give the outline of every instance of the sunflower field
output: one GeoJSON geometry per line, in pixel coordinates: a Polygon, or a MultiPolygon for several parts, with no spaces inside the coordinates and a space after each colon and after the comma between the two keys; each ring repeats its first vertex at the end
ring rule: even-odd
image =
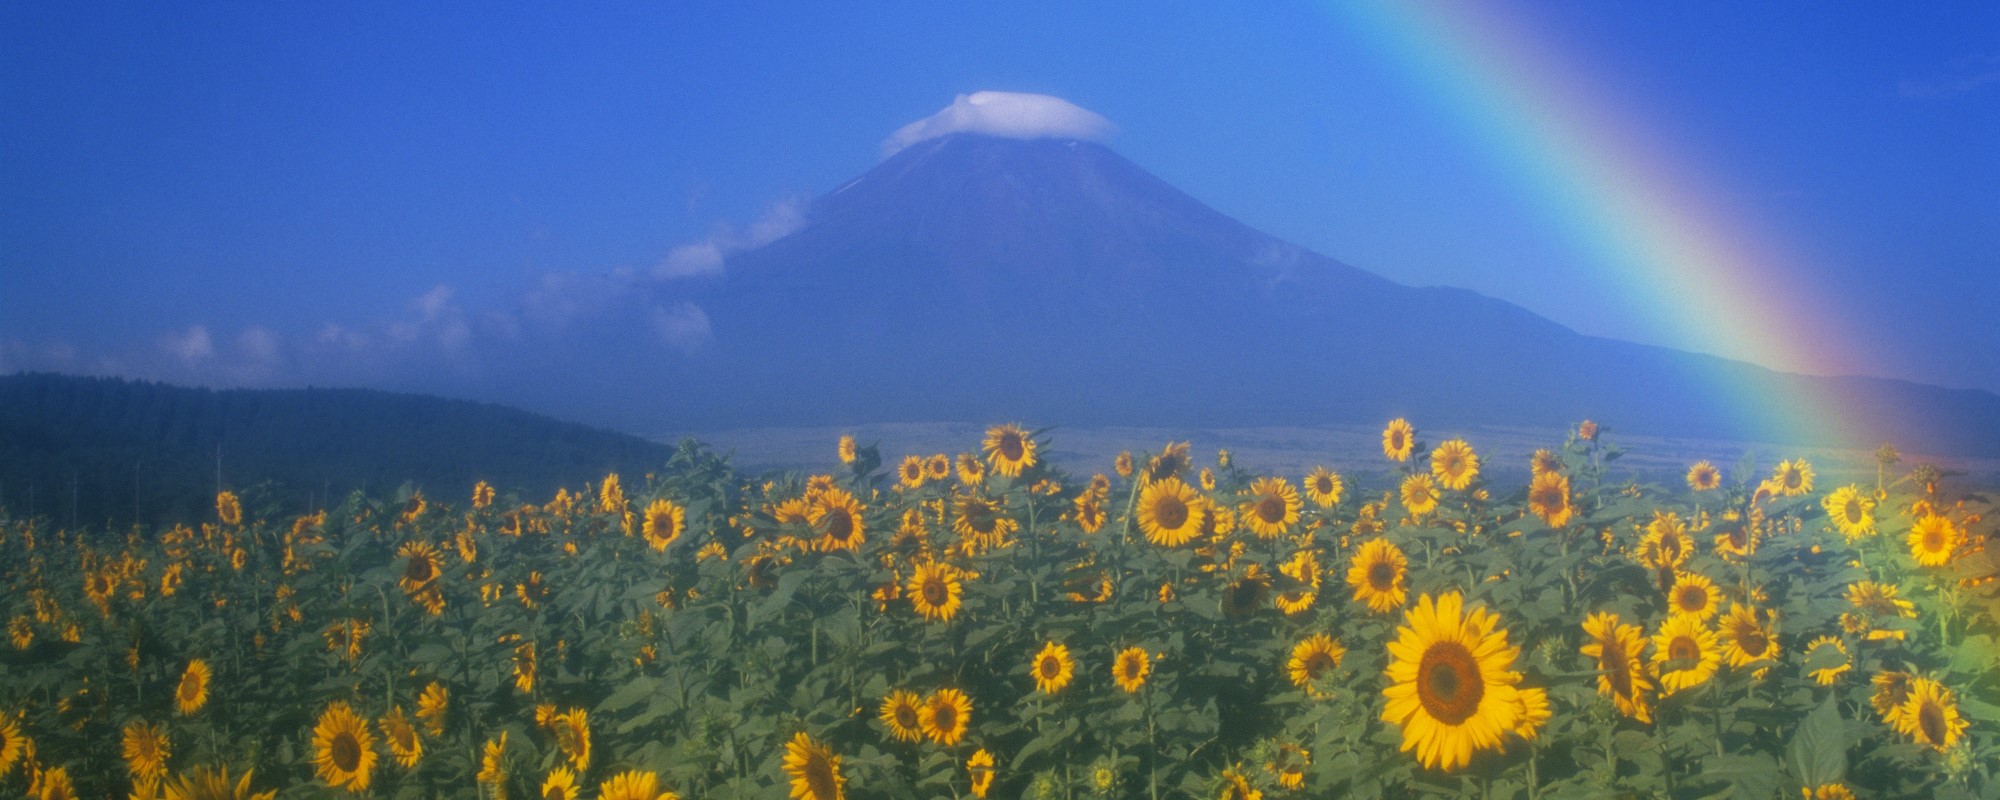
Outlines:
{"type": "Polygon", "coordinates": [[[1934,467],[1904,472],[1886,447],[1876,481],[1826,488],[1805,460],[1785,460],[1773,472],[1699,462],[1667,486],[1610,476],[1620,450],[1591,422],[1533,457],[1526,486],[1489,483],[1473,442],[1428,443],[1399,419],[1383,430],[1380,469],[1269,476],[1174,443],[1074,476],[1047,462],[1048,432],[997,425],[972,452],[884,458],[846,437],[826,459],[833,473],[747,476],[691,441],[655,474],[619,477],[533,501],[480,486],[461,504],[406,490],[389,499],[358,495],[309,517],[275,518],[225,491],[212,518],[158,531],[69,531],[18,519],[0,529],[7,643],[0,647],[0,794],[37,798],[791,798],[1736,797],[2000,797],[2000,600],[1988,498],[1953,495],[1934,467]]]}

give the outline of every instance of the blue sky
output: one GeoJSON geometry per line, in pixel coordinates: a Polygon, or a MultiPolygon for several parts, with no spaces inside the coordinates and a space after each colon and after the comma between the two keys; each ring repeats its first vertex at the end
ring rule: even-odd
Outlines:
{"type": "MultiPolygon", "coordinates": [[[[864,13],[843,5],[737,2],[705,4],[12,4],[0,10],[0,369],[56,369],[215,384],[293,385],[313,378],[314,343],[351,337],[354,360],[383,340],[439,348],[508,319],[547,286],[594,275],[651,270],[676,247],[747,229],[774,209],[830,190],[874,165],[889,133],[979,89],[1059,95],[1116,123],[1115,150],[1184,190],[1250,225],[1406,284],[1462,286],[1509,300],[1586,333],[1692,347],[1541,207],[1481,129],[1341,7],[1329,4],[881,4],[864,13]]],[[[1851,332],[1862,346],[1835,359],[1849,372],[2000,391],[2000,146],[2000,5],[1958,2],[1899,7],[1801,2],[1632,4],[1553,2],[1500,7],[1685,168],[1764,236],[1799,254],[1816,297],[1805,310],[1851,332]]]]}

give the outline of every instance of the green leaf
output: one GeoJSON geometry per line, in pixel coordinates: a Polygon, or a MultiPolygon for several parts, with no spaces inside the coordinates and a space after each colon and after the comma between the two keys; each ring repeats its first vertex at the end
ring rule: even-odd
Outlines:
{"type": "Polygon", "coordinates": [[[1778,792],[1781,771],[1775,759],[1762,753],[1751,755],[1724,755],[1705,758],[1702,763],[1701,779],[1728,784],[1727,796],[1736,800],[1767,800],[1778,792]]]}
{"type": "Polygon", "coordinates": [[[650,677],[639,677],[624,684],[598,705],[596,710],[600,712],[613,712],[629,707],[657,691],[659,684],[658,680],[650,677]]]}
{"type": "Polygon", "coordinates": [[[1949,670],[1954,673],[1978,676],[1986,674],[2000,657],[2000,648],[1990,634],[1979,634],[1966,638],[1952,654],[1949,670]]]}
{"type": "Polygon", "coordinates": [[[1829,697],[1803,720],[1791,739],[1788,749],[1788,756],[1793,773],[1807,786],[1815,786],[1844,781],[1847,767],[1845,722],[1840,713],[1836,698],[1829,697]]]}

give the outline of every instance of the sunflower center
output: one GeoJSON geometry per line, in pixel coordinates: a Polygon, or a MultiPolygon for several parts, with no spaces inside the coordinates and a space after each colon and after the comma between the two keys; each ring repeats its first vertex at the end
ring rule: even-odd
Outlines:
{"type": "Polygon", "coordinates": [[[361,747],[352,733],[344,731],[334,736],[329,746],[329,754],[336,767],[344,772],[357,772],[361,761],[361,747]]]}
{"type": "Polygon", "coordinates": [[[1455,454],[1451,454],[1446,457],[1443,463],[1445,475],[1456,477],[1464,471],[1465,465],[1463,458],[1455,454]]]}
{"type": "Polygon", "coordinates": [[[1010,461],[1017,461],[1022,459],[1024,455],[1024,443],[1020,435],[1010,432],[1001,436],[997,450],[1004,458],[1010,461]]]}
{"type": "Polygon", "coordinates": [[[1156,501],[1154,505],[1154,519],[1159,526],[1166,529],[1177,529],[1183,526],[1189,518],[1189,509],[1186,503],[1177,497],[1165,496],[1156,501]]]}
{"type": "Polygon", "coordinates": [[[1847,520],[1852,524],[1859,524],[1862,519],[1865,512],[1858,498],[1850,498],[1843,506],[1843,512],[1847,520]]]}
{"type": "Polygon", "coordinates": [[[837,510],[828,515],[828,520],[825,532],[827,536],[837,540],[844,540],[850,537],[854,528],[852,515],[843,510],[837,510]]]}
{"type": "Polygon", "coordinates": [[[921,593],[926,603],[934,607],[943,606],[949,600],[949,591],[943,580],[933,578],[925,581],[921,587],[921,593]]]}
{"type": "Polygon", "coordinates": [[[1280,498],[1275,496],[1267,495],[1260,499],[1256,506],[1256,511],[1259,517],[1266,522],[1274,524],[1283,521],[1286,515],[1286,503],[1280,498]]]}
{"type": "Polygon", "coordinates": [[[1458,725],[1473,716],[1478,710],[1485,688],[1479,666],[1472,653],[1461,642],[1443,641],[1433,644],[1425,650],[1419,664],[1417,679],[1418,696],[1425,710],[1434,718],[1447,725],[1458,725]]]}
{"type": "Polygon", "coordinates": [[[1697,660],[1700,655],[1699,645],[1691,638],[1684,636],[1677,636],[1669,643],[1668,654],[1670,660],[1697,660]]]}
{"type": "Polygon", "coordinates": [[[1917,718],[1918,724],[1922,732],[1928,741],[1934,744],[1942,744],[1947,738],[1947,727],[1943,708],[1938,703],[1926,702],[1921,704],[1917,718]]]}
{"type": "Polygon", "coordinates": [[[1626,665],[1627,656],[1620,641],[1614,639],[1601,642],[1602,651],[1599,666],[1613,691],[1619,697],[1632,697],[1633,689],[1630,672],[1626,665]]]}
{"type": "Polygon", "coordinates": [[[992,508],[983,502],[976,502],[967,504],[964,514],[968,527],[981,534],[991,534],[997,527],[997,518],[992,508]]]}
{"type": "Polygon", "coordinates": [[[1369,565],[1366,575],[1370,587],[1377,592],[1386,592],[1392,590],[1395,579],[1395,570],[1393,565],[1387,562],[1378,561],[1369,565]]]}
{"type": "Polygon", "coordinates": [[[1399,429],[1391,432],[1390,439],[1390,449],[1399,451],[1405,448],[1407,443],[1405,436],[1399,429]]]}
{"type": "Polygon", "coordinates": [[[894,710],[894,717],[898,725],[906,729],[917,729],[920,724],[917,709],[906,703],[898,705],[894,710]]]}
{"type": "Polygon", "coordinates": [[[814,753],[805,766],[805,780],[813,798],[837,798],[837,782],[832,765],[825,755],[814,753]]]}
{"type": "Polygon", "coordinates": [[[944,703],[933,706],[933,724],[941,732],[948,733],[956,728],[956,717],[957,711],[954,706],[944,703]]]}
{"type": "Polygon", "coordinates": [[[434,576],[435,571],[429,559],[422,555],[417,555],[410,558],[406,571],[405,577],[414,582],[426,582],[434,576]]]}
{"type": "Polygon", "coordinates": [[[1321,495],[1331,495],[1334,491],[1333,481],[1330,478],[1322,477],[1315,481],[1314,489],[1321,495]]]}
{"type": "Polygon", "coordinates": [[[1324,650],[1314,650],[1304,659],[1303,668],[1310,679],[1316,681],[1329,670],[1337,666],[1331,654],[1324,650]]]}
{"type": "Polygon", "coordinates": [[[1038,671],[1043,680],[1054,680],[1060,675],[1061,663],[1055,656],[1043,656],[1038,665],[1038,671]]]}
{"type": "Polygon", "coordinates": [[[1679,605],[1686,612],[1699,612],[1707,606],[1707,593],[1699,587],[1690,586],[1683,589],[1679,595],[1679,605]]]}
{"type": "Polygon", "coordinates": [[[542,794],[543,800],[569,800],[564,787],[559,784],[551,784],[546,788],[542,794]]]}
{"type": "Polygon", "coordinates": [[[1938,525],[1926,528],[1922,536],[1922,543],[1925,550],[1932,553],[1941,552],[1945,549],[1945,535],[1938,525]]]}

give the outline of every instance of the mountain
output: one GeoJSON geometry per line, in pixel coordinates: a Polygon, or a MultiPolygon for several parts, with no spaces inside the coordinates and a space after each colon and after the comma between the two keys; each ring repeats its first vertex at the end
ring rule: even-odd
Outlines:
{"type": "Polygon", "coordinates": [[[504,380],[466,391],[640,431],[924,421],[1223,426],[1371,423],[1403,415],[1428,426],[1473,423],[1560,427],[1591,417],[1639,434],[1872,447],[1885,440],[1913,453],[2000,455],[2000,396],[1877,379],[1800,377],[1718,358],[1582,335],[1511,304],[1462,289],[1409,287],[1263,234],[1200,203],[1098,143],[1056,139],[1014,139],[959,133],[916,142],[808,206],[802,228],[760,247],[731,255],[721,273],[670,282],[645,303],[700,308],[712,337],[689,355],[647,345],[643,314],[607,315],[596,338],[571,338],[514,361],[563,365],[549,380],[523,380],[510,369],[504,380]],[[558,378],[592,358],[618,380],[583,393],[558,378]],[[1831,427],[1844,439],[1824,442],[1816,431],[1831,427]],[[1773,412],[1768,397],[1790,404],[1773,412]]]}
{"type": "Polygon", "coordinates": [[[83,524],[146,522],[182,522],[212,517],[219,456],[222,485],[242,494],[252,511],[267,503],[277,513],[302,513],[361,488],[380,498],[406,481],[448,503],[464,506],[475,482],[483,480],[532,502],[543,502],[560,486],[578,487],[612,472],[639,474],[664,464],[673,451],[664,445],[495,405],[357,389],[210,390],[101,378],[23,374],[0,377],[0,504],[20,515],[33,510],[67,524],[73,499],[83,524]]]}

